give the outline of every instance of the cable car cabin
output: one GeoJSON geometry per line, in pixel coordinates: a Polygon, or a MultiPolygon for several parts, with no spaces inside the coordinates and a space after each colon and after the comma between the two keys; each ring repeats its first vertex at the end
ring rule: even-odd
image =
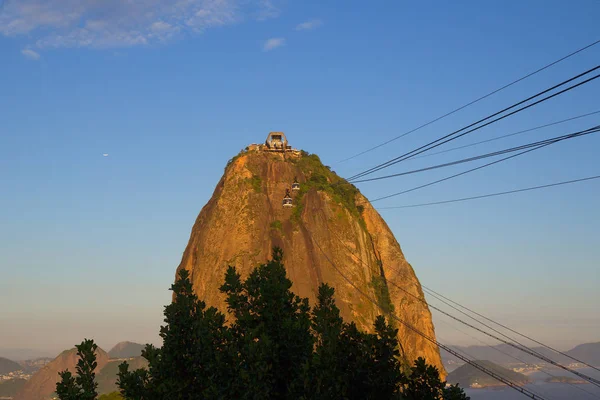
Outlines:
{"type": "Polygon", "coordinates": [[[294,182],[292,184],[292,190],[295,191],[299,191],[300,189],[300,185],[297,180],[297,178],[294,178],[294,182]]]}
{"type": "Polygon", "coordinates": [[[282,203],[283,207],[293,207],[293,205],[292,198],[290,194],[289,189],[286,189],[286,193],[282,203]]]}
{"type": "Polygon", "coordinates": [[[268,151],[285,152],[287,150],[291,150],[291,146],[289,146],[286,136],[283,132],[270,132],[265,142],[266,147],[268,151]]]}

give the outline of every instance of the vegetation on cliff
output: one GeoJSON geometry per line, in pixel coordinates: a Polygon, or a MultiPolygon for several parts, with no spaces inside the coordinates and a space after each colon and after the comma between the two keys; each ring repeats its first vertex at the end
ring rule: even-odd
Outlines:
{"type": "Polygon", "coordinates": [[[356,203],[356,195],[360,192],[357,188],[339,176],[327,166],[323,165],[319,157],[315,154],[310,154],[302,151],[302,157],[292,160],[308,178],[301,187],[297,195],[292,216],[298,221],[303,209],[302,197],[309,191],[315,190],[327,193],[332,198],[334,202],[341,205],[354,216],[358,217],[364,229],[364,222],[361,215],[362,207],[356,203]]]}
{"type": "MultiPolygon", "coordinates": [[[[382,316],[376,317],[373,334],[361,332],[353,322],[344,322],[334,300],[334,289],[325,284],[320,285],[317,305],[311,309],[307,300],[291,292],[292,283],[287,277],[282,251],[275,248],[272,260],[255,268],[244,281],[235,267],[229,267],[220,290],[227,295],[228,318],[214,307],[209,307],[194,294],[187,269],[179,270],[179,278],[172,286],[175,302],[165,307],[165,326],[161,327],[162,348],[146,345],[143,355],[150,368],[131,370],[127,362],[120,364],[118,385],[124,399],[358,399],[468,399],[458,386],[446,388],[437,369],[419,358],[410,370],[403,370],[396,330],[389,325],[382,316]]],[[[56,387],[60,400],[70,400],[75,392],[83,399],[96,399],[93,371],[94,349],[87,340],[78,347],[81,354],[77,378],[64,374],[56,387]]]]}

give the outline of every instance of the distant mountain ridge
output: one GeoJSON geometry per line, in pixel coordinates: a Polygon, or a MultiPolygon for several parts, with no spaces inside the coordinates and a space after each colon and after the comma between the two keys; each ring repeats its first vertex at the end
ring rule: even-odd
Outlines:
{"type": "MultiPolygon", "coordinates": [[[[76,371],[75,367],[78,361],[77,350],[74,348],[64,351],[60,354],[52,361],[46,365],[32,376],[14,398],[14,400],[46,400],[55,392],[56,384],[59,379],[59,372],[67,369],[73,373],[76,371]]],[[[97,362],[97,371],[101,370],[109,361],[108,354],[99,347],[96,352],[97,362]]]]}
{"type": "MultiPolygon", "coordinates": [[[[470,387],[483,388],[493,386],[503,386],[504,384],[469,364],[465,364],[450,373],[447,378],[447,382],[454,384],[458,383],[462,387],[470,387]]],[[[524,375],[502,367],[496,364],[486,360],[476,360],[475,363],[482,366],[519,385],[522,385],[530,382],[530,379],[524,375]]]]}
{"type": "Polygon", "coordinates": [[[22,369],[20,365],[16,362],[6,358],[0,357],[0,375],[7,374],[11,372],[20,370],[22,369]]]}
{"type": "MultiPolygon", "coordinates": [[[[128,361],[130,369],[147,368],[147,361],[140,356],[143,345],[131,342],[121,342],[111,349],[112,356],[99,347],[96,352],[97,361],[96,376],[96,381],[98,384],[98,394],[105,394],[118,390],[116,383],[117,379],[118,367],[121,363],[120,358],[132,358],[128,361]]],[[[75,375],[78,358],[76,349],[72,348],[64,351],[38,371],[23,386],[15,396],[13,400],[46,400],[50,398],[55,391],[56,383],[59,379],[59,372],[67,369],[75,375]]]]}
{"type": "Polygon", "coordinates": [[[596,367],[600,366],[600,342],[596,342],[592,343],[588,343],[579,345],[572,349],[566,353],[571,356],[587,363],[596,367]]]}
{"type": "MultiPolygon", "coordinates": [[[[520,351],[506,344],[501,344],[493,347],[487,346],[452,346],[453,348],[470,355],[477,359],[487,360],[499,364],[514,364],[522,362],[529,364],[534,364],[542,362],[540,359],[520,351]],[[518,358],[518,360],[512,357],[518,358]]],[[[600,341],[593,343],[588,343],[579,345],[564,353],[593,366],[600,366],[600,341]]],[[[531,349],[561,364],[567,364],[576,363],[573,359],[554,352],[544,347],[532,347],[531,349]]],[[[461,360],[441,349],[440,352],[445,365],[454,364],[463,364],[461,360]]]]}
{"type": "Polygon", "coordinates": [[[4,357],[17,362],[21,361],[47,357],[55,358],[58,352],[54,352],[42,350],[34,349],[12,348],[0,348],[0,357],[4,357]]]}
{"type": "Polygon", "coordinates": [[[128,358],[137,357],[141,356],[141,353],[145,346],[141,344],[133,342],[128,341],[124,341],[115,345],[108,353],[110,358],[128,358]]]}

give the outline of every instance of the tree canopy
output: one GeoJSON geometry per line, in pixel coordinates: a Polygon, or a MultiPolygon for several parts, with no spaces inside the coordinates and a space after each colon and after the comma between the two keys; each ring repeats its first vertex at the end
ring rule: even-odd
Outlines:
{"type": "MultiPolygon", "coordinates": [[[[229,267],[220,290],[226,296],[227,316],[196,297],[187,271],[183,268],[171,288],[175,300],[164,309],[165,323],[160,330],[163,346],[146,345],[142,354],[148,361],[148,369],[129,370],[127,361],[119,365],[118,384],[123,398],[133,400],[177,399],[182,400],[209,399],[303,399],[307,400],[360,399],[454,400],[469,399],[458,386],[447,386],[440,378],[438,370],[420,357],[409,370],[400,354],[397,332],[383,316],[376,317],[373,333],[361,332],[354,323],[343,321],[334,299],[335,289],[323,283],[318,290],[317,304],[311,309],[307,298],[300,298],[291,291],[292,282],[287,278],[282,251],[276,248],[270,261],[255,268],[244,281],[235,267],[229,267]]],[[[61,400],[96,398],[92,367],[94,361],[82,352],[85,358],[76,378],[62,372],[62,381],[57,384],[57,393],[61,400]],[[68,397],[77,392],[82,397],[68,397]]]]}

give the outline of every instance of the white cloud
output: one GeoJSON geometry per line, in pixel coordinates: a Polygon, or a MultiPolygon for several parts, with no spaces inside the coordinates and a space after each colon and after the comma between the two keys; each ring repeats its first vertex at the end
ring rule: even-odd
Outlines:
{"type": "Polygon", "coordinates": [[[315,29],[320,26],[324,24],[323,23],[322,21],[318,19],[314,19],[299,24],[295,27],[297,31],[307,30],[311,30],[315,29]]]}
{"type": "Polygon", "coordinates": [[[282,46],[285,44],[285,38],[270,38],[264,43],[263,48],[264,51],[270,51],[282,46]]]}
{"type": "Polygon", "coordinates": [[[258,14],[257,19],[261,21],[264,20],[277,17],[279,16],[280,12],[279,8],[274,4],[274,0],[260,0],[260,6],[258,14]]]}
{"type": "Polygon", "coordinates": [[[37,48],[78,47],[109,48],[125,47],[163,42],[180,34],[198,34],[209,28],[234,24],[249,18],[262,19],[275,17],[280,13],[275,4],[282,0],[122,0],[20,0],[7,2],[0,16],[0,35],[11,37],[22,36],[32,39],[37,48]]]}
{"type": "Polygon", "coordinates": [[[21,52],[24,56],[32,60],[39,60],[40,58],[40,54],[30,49],[23,49],[21,52]]]}

